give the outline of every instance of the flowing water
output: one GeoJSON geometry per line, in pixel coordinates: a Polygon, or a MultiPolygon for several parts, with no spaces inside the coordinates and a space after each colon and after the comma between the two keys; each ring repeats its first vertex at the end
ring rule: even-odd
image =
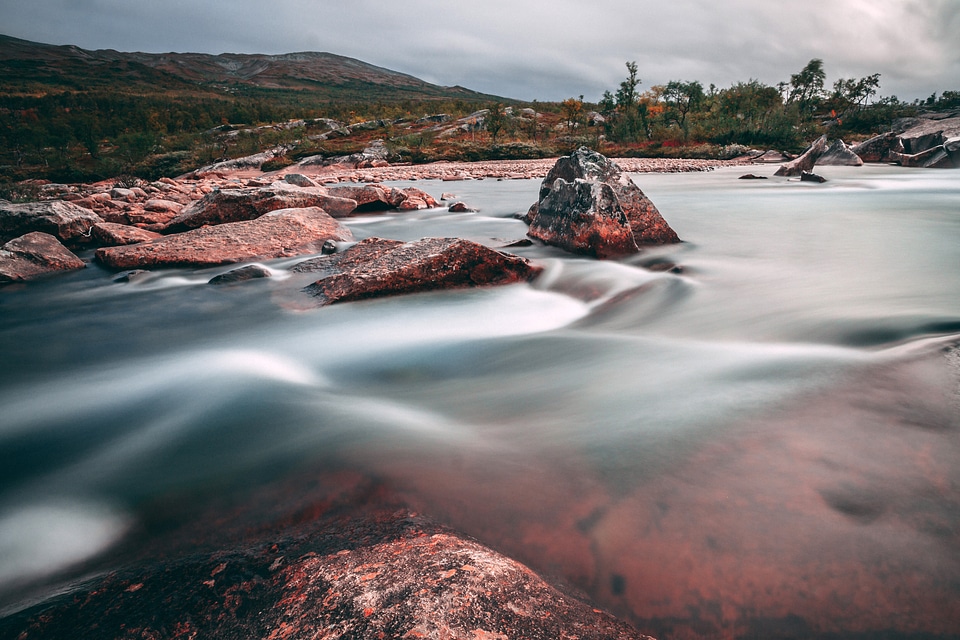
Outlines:
{"type": "MultiPolygon", "coordinates": [[[[13,612],[61,588],[77,566],[111,568],[114,554],[166,504],[166,525],[149,533],[157,539],[207,502],[335,468],[375,476],[414,507],[526,563],[543,574],[585,592],[593,601],[659,638],[726,637],[957,637],[960,626],[960,322],[960,171],[823,167],[827,184],[736,180],[743,171],[633,176],[685,242],[618,261],[593,261],[538,246],[510,249],[546,267],[531,285],[414,295],[309,310],[288,260],[266,263],[276,277],[218,288],[204,283],[227,268],[161,271],[122,284],[97,267],[0,293],[0,612],[13,612]]],[[[512,217],[535,201],[539,181],[418,182],[435,196],[448,189],[480,212],[455,214],[440,210],[349,219],[354,235],[412,240],[427,236],[459,236],[495,246],[524,236],[527,227],[512,217]]]]}

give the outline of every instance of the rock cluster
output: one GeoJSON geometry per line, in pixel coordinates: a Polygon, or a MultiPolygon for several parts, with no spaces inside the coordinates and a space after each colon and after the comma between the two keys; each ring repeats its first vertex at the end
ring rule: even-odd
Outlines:
{"type": "Polygon", "coordinates": [[[538,202],[532,205],[525,219],[530,225],[529,236],[572,252],[603,258],[611,258],[638,252],[639,246],[675,243],[681,241],[652,203],[615,162],[594,151],[582,147],[570,155],[559,159],[541,183],[538,202]]]}

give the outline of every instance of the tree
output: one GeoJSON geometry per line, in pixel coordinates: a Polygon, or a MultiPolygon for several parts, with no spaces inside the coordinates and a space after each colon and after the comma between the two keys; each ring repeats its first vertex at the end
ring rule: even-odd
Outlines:
{"type": "Polygon", "coordinates": [[[572,98],[565,99],[561,104],[561,114],[569,130],[571,131],[583,125],[584,121],[584,113],[583,94],[578,99],[572,98]]]}
{"type": "Polygon", "coordinates": [[[627,62],[628,77],[620,85],[615,96],[606,91],[600,104],[602,109],[609,110],[613,106],[613,117],[607,125],[608,129],[607,133],[612,139],[623,142],[632,142],[637,140],[642,136],[646,137],[647,124],[646,119],[646,107],[640,100],[637,88],[642,82],[637,75],[638,69],[636,62],[627,62]]]}
{"type": "Polygon", "coordinates": [[[791,75],[790,82],[790,91],[786,102],[798,105],[801,115],[809,113],[816,107],[823,95],[826,75],[823,66],[823,60],[815,58],[811,60],[799,73],[791,75]]]}
{"type": "Polygon", "coordinates": [[[687,117],[690,112],[697,109],[704,100],[705,96],[701,83],[697,81],[687,82],[671,81],[664,87],[663,97],[668,109],[666,113],[667,120],[673,120],[683,130],[685,138],[688,132],[688,126],[687,117]]]}
{"type": "Polygon", "coordinates": [[[494,144],[496,144],[499,134],[503,128],[507,117],[502,103],[497,102],[488,108],[488,113],[485,119],[485,126],[487,130],[491,135],[494,144]]]}

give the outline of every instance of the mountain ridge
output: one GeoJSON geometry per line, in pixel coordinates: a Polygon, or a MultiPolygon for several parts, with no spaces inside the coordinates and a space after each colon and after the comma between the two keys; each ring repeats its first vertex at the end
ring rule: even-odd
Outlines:
{"type": "Polygon", "coordinates": [[[254,88],[319,91],[330,94],[331,99],[365,93],[377,94],[377,99],[453,99],[482,100],[498,98],[458,86],[436,85],[407,74],[338,54],[308,51],[279,54],[195,53],[161,53],[123,52],[112,49],[89,50],[73,45],[55,45],[34,42],[0,34],[0,85],[9,90],[36,91],[44,86],[69,90],[81,90],[115,82],[129,81],[139,89],[159,84],[168,89],[244,87],[254,88]]]}

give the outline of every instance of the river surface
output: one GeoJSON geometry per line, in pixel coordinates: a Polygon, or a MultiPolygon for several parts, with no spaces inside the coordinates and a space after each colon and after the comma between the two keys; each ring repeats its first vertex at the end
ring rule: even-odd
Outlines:
{"type": "MultiPolygon", "coordinates": [[[[414,295],[310,309],[287,260],[265,263],[276,277],[227,287],[205,283],[228,268],[160,271],[123,284],[97,266],[0,294],[0,612],[10,613],[65,587],[78,570],[108,570],[135,533],[156,539],[223,495],[243,496],[308,474],[347,469],[376,477],[413,507],[588,595],[594,602],[658,638],[816,637],[956,638],[960,627],[960,295],[960,171],[820,167],[827,184],[738,179],[745,167],[704,173],[633,176],[685,242],[618,261],[594,261],[536,245],[510,250],[543,264],[545,273],[530,285],[414,295]],[[162,504],[164,527],[149,528],[162,504]]],[[[454,215],[443,209],[347,219],[356,237],[459,236],[495,246],[523,237],[527,228],[513,217],[535,201],[540,181],[410,182],[436,196],[448,190],[480,211],[454,215]]]]}

